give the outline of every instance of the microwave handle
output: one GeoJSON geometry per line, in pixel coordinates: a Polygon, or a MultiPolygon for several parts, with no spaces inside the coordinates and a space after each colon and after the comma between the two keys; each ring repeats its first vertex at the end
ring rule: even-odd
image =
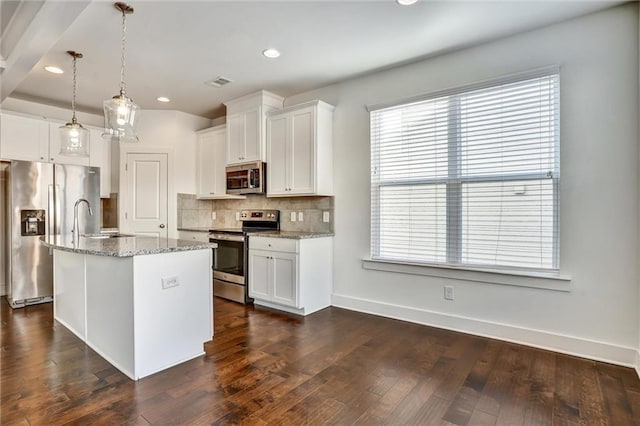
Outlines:
{"type": "Polygon", "coordinates": [[[249,171],[249,175],[248,188],[254,188],[254,187],[253,183],[255,178],[255,174],[254,169],[250,169],[249,171]]]}

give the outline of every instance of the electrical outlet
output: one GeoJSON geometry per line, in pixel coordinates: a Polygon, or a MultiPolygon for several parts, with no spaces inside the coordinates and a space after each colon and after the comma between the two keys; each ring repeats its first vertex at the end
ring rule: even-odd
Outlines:
{"type": "Polygon", "coordinates": [[[322,218],[323,222],[328,223],[330,220],[330,212],[328,211],[323,211],[323,215],[322,218]]]}
{"type": "Polygon", "coordinates": [[[235,215],[236,221],[239,221],[240,219],[240,212],[236,212],[235,215]]]}
{"type": "Polygon", "coordinates": [[[298,221],[302,222],[303,220],[304,222],[304,215],[302,211],[300,212],[298,212],[298,221]]]}
{"type": "Polygon", "coordinates": [[[215,211],[212,211],[211,214],[211,220],[214,220],[215,221],[217,217],[217,215],[215,211]]]}
{"type": "Polygon", "coordinates": [[[166,289],[174,287],[179,286],[179,280],[177,276],[174,276],[170,277],[164,277],[161,279],[162,283],[162,289],[166,289]]]}
{"type": "Polygon", "coordinates": [[[444,286],[444,296],[445,300],[454,300],[454,290],[453,286],[444,286]]]}
{"type": "Polygon", "coordinates": [[[296,222],[297,218],[296,217],[296,212],[291,212],[290,219],[291,217],[291,222],[296,222]]]}

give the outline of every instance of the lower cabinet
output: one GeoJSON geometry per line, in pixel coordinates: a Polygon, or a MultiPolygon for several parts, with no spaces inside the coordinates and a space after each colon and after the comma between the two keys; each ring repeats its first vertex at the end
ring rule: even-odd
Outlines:
{"type": "Polygon", "coordinates": [[[306,315],[329,306],[332,286],[332,237],[295,239],[249,236],[249,256],[248,268],[249,296],[255,299],[253,303],[301,315],[306,315]]]}

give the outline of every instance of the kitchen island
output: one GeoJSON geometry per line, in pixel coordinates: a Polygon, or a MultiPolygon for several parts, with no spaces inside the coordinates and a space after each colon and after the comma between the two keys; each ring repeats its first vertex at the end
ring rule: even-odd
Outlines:
{"type": "Polygon", "coordinates": [[[217,246],[211,243],[150,237],[83,238],[75,245],[71,236],[53,236],[42,240],[42,244],[53,250],[54,272],[54,318],[75,334],[109,362],[133,380],[139,379],[204,354],[203,344],[213,338],[212,249],[217,246]]]}

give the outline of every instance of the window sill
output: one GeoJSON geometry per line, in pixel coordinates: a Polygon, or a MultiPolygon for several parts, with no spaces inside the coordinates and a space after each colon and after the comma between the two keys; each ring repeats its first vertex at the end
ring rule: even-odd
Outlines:
{"type": "Polygon", "coordinates": [[[522,271],[489,270],[441,265],[429,265],[374,259],[363,259],[363,269],[419,275],[493,284],[534,288],[568,292],[572,291],[571,277],[550,273],[522,271]]]}

